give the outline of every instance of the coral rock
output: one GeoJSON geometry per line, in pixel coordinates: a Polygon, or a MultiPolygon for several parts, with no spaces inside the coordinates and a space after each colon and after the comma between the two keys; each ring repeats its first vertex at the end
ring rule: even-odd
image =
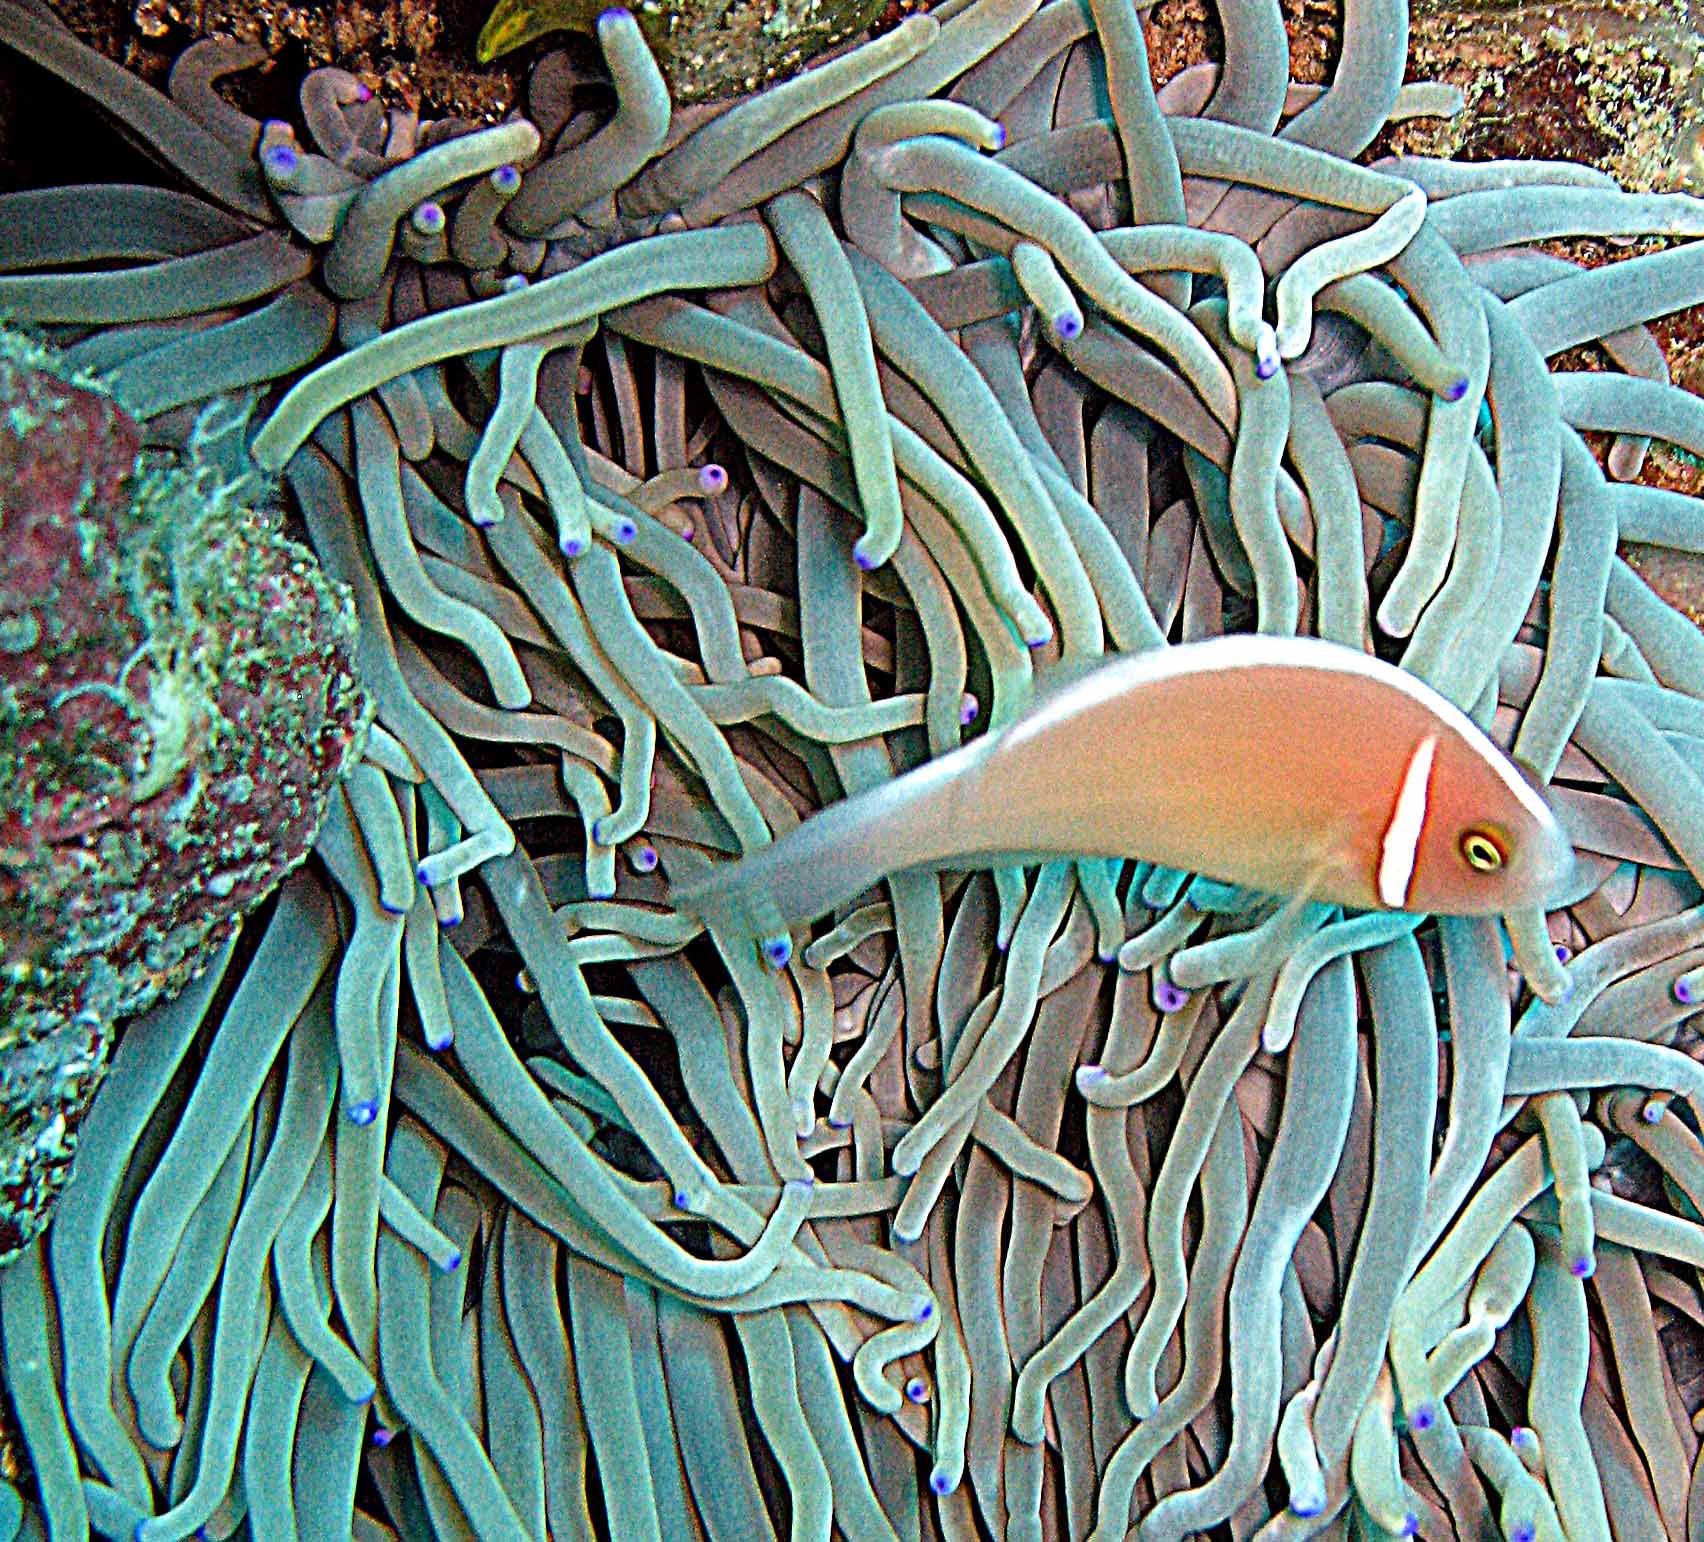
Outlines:
{"type": "Polygon", "coordinates": [[[0,1118],[0,1261],[40,1230],[72,1159],[76,1127],[104,1071],[116,1022],[182,987],[310,847],[338,775],[363,738],[371,710],[353,672],[354,613],[348,596],[321,574],[312,553],[283,536],[277,515],[246,505],[256,487],[224,482],[201,456],[215,437],[241,428],[229,411],[209,414],[185,459],[140,453],[139,426],[108,393],[16,334],[0,332],[0,1118]]]}

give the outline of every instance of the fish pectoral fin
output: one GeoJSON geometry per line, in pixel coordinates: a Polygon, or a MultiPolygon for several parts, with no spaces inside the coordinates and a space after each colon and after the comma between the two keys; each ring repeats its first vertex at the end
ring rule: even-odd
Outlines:
{"type": "Polygon", "coordinates": [[[1336,834],[1325,841],[1320,851],[1303,871],[1301,879],[1289,894],[1285,896],[1279,912],[1287,918],[1297,916],[1309,905],[1316,903],[1339,904],[1340,900],[1329,895],[1332,873],[1342,871],[1345,856],[1352,847],[1347,831],[1336,834]]]}
{"type": "Polygon", "coordinates": [[[1110,661],[1106,654],[1087,657],[1064,658],[1036,670],[1031,679],[1027,694],[1020,707],[1020,717],[1025,716],[1073,687],[1082,680],[1103,670],[1110,661]]]}
{"type": "MultiPolygon", "coordinates": [[[[1316,902],[1316,889],[1313,884],[1309,884],[1284,898],[1281,904],[1263,924],[1277,931],[1287,932],[1297,924],[1308,907],[1316,902]]],[[[1323,878],[1323,867],[1319,875],[1323,878]]]]}

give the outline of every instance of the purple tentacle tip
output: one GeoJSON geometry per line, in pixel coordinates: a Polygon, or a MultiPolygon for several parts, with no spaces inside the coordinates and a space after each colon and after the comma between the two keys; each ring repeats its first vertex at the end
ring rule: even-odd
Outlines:
{"type": "Polygon", "coordinates": [[[672,1197],[672,1201],[676,1209],[686,1210],[690,1208],[691,1195],[685,1190],[676,1190],[672,1197]]]}
{"type": "Polygon", "coordinates": [[[789,937],[776,937],[763,940],[761,947],[763,955],[772,968],[779,969],[785,967],[792,955],[792,943],[789,937]]]}
{"type": "Polygon", "coordinates": [[[380,908],[386,913],[392,915],[402,915],[406,913],[407,907],[394,905],[380,898],[380,908]]]}
{"type": "Polygon", "coordinates": [[[1318,1516],[1324,1509],[1324,1499],[1315,1493],[1309,1492],[1292,1495],[1289,1504],[1290,1511],[1299,1517],[1308,1518],[1318,1516]]]}
{"type": "Polygon", "coordinates": [[[624,544],[633,540],[637,534],[637,525],[631,519],[623,518],[616,522],[613,533],[617,542],[624,544]]]}
{"type": "Polygon", "coordinates": [[[1509,1532],[1509,1542],[1536,1542],[1536,1526],[1530,1522],[1519,1522],[1509,1532]]]}
{"type": "Polygon", "coordinates": [[[423,234],[436,234],[444,229],[445,215],[442,206],[436,202],[430,200],[420,204],[412,211],[411,220],[415,228],[423,234]]]}
{"type": "Polygon", "coordinates": [[[826,1120],[828,1127],[835,1130],[844,1130],[851,1127],[852,1120],[840,1120],[830,1115],[826,1120]]]}
{"type": "Polygon", "coordinates": [[[1595,1272],[1595,1258],[1590,1255],[1580,1255],[1570,1261],[1570,1271],[1574,1277],[1583,1280],[1591,1277],[1595,1272]]]}
{"type": "Polygon", "coordinates": [[[512,164],[505,164],[496,168],[490,175],[491,184],[498,192],[509,193],[518,189],[521,179],[519,168],[512,164]]]}
{"type": "Polygon", "coordinates": [[[371,101],[373,95],[372,89],[364,83],[357,83],[355,94],[355,100],[360,103],[371,101]]]}
{"type": "Polygon", "coordinates": [[[1054,327],[1057,334],[1065,341],[1073,340],[1081,334],[1083,327],[1083,318],[1076,312],[1066,311],[1054,317],[1054,327]]]}
{"type": "Polygon", "coordinates": [[[451,1047],[454,1041],[452,1035],[439,1038],[434,1037],[426,1039],[426,1048],[434,1054],[441,1053],[451,1047]]]}
{"type": "Polygon", "coordinates": [[[1086,1064],[1079,1067],[1075,1077],[1079,1087],[1101,1084],[1108,1079],[1109,1074],[1104,1066],[1097,1064],[1086,1064]]]}
{"type": "Polygon", "coordinates": [[[930,1389],[928,1384],[922,1377],[913,1377],[906,1382],[904,1388],[904,1395],[911,1403],[919,1405],[928,1402],[930,1395],[930,1389]]]}
{"type": "Polygon", "coordinates": [[[1672,992],[1676,1001],[1684,1005],[1692,1005],[1697,1003],[1697,995],[1686,975],[1682,975],[1676,979],[1673,985],[1672,992]]]}
{"type": "Polygon", "coordinates": [[[1416,1406],[1409,1419],[1409,1427],[1413,1430],[1422,1433],[1431,1429],[1435,1422],[1435,1413],[1428,1403],[1416,1406]]]}
{"type": "Polygon", "coordinates": [[[1007,141],[1007,131],[1004,125],[995,122],[991,139],[992,146],[996,152],[1005,148],[1007,141]]]}
{"type": "Polygon", "coordinates": [[[1554,949],[1556,957],[1559,963],[1565,964],[1569,962],[1573,956],[1571,948],[1564,944],[1556,944],[1554,949]]]}
{"type": "Polygon", "coordinates": [[[283,144],[277,144],[266,148],[261,157],[264,169],[272,175],[280,177],[289,176],[297,170],[300,164],[299,156],[291,146],[283,144]]]}
{"type": "Polygon", "coordinates": [[[1653,1125],[1661,1123],[1665,1110],[1664,1106],[1659,1100],[1653,1099],[1646,1101],[1641,1110],[1641,1116],[1644,1122],[1653,1125]]]}
{"type": "Polygon", "coordinates": [[[698,479],[700,486],[705,493],[713,495],[718,494],[725,490],[728,484],[728,476],[724,467],[717,463],[712,462],[701,467],[698,473],[698,479]]]}
{"type": "Polygon", "coordinates": [[[934,1313],[934,1303],[926,1300],[919,1303],[913,1314],[913,1321],[920,1324],[929,1321],[934,1313]]]}
{"type": "Polygon", "coordinates": [[[930,1489],[937,1495],[943,1497],[951,1493],[955,1485],[949,1476],[939,1470],[931,1471],[929,1479],[930,1489]]]}
{"type": "Polygon", "coordinates": [[[566,537],[560,544],[560,549],[565,556],[572,558],[582,555],[586,548],[586,543],[577,537],[566,537]]]}
{"type": "Polygon", "coordinates": [[[458,1250],[447,1256],[444,1266],[445,1272],[453,1272],[459,1269],[463,1261],[462,1255],[458,1250]]]}
{"type": "Polygon", "coordinates": [[[1155,1005],[1163,1012],[1174,1012],[1182,1009],[1188,999],[1187,993],[1168,980],[1161,980],[1156,983],[1153,994],[1155,1005]]]}
{"type": "Polygon", "coordinates": [[[1272,378],[1278,371],[1280,367],[1280,361],[1276,358],[1263,356],[1257,359],[1255,369],[1256,378],[1263,381],[1272,378]]]}
{"type": "Polygon", "coordinates": [[[695,528],[690,522],[683,524],[679,533],[684,540],[690,542],[695,539],[695,528]]]}
{"type": "Polygon", "coordinates": [[[1418,1515],[1411,1511],[1405,1513],[1401,1529],[1401,1535],[1410,1537],[1418,1534],[1420,1524],[1418,1515]]]}
{"type": "Polygon", "coordinates": [[[377,1116],[378,1106],[375,1100],[368,1099],[350,1105],[347,1111],[349,1119],[357,1126],[364,1127],[373,1123],[377,1116]]]}
{"type": "Polygon", "coordinates": [[[388,1446],[394,1438],[396,1432],[381,1426],[376,1428],[372,1436],[372,1445],[381,1448],[388,1446]]]}
{"type": "Polygon", "coordinates": [[[865,549],[861,541],[854,544],[853,557],[855,564],[861,571],[868,572],[873,570],[877,564],[865,549]]]}
{"type": "Polygon", "coordinates": [[[961,698],[959,720],[962,726],[968,726],[974,722],[980,711],[980,703],[974,694],[966,692],[961,698]]]}
{"type": "Polygon", "coordinates": [[[600,29],[607,24],[615,24],[625,19],[631,19],[632,15],[631,11],[624,7],[609,7],[601,12],[596,22],[600,29]]]}
{"type": "Polygon", "coordinates": [[[633,852],[633,864],[641,872],[648,873],[654,871],[659,863],[659,856],[655,849],[648,845],[641,845],[633,852]]]}
{"type": "Polygon", "coordinates": [[[1509,1439],[1512,1447],[1518,1450],[1536,1445],[1534,1432],[1528,1426],[1514,1426],[1510,1432],[1509,1439]]]}
{"type": "Polygon", "coordinates": [[[1467,393],[1470,383],[1469,378],[1465,375],[1456,378],[1447,386],[1442,394],[1443,399],[1448,402],[1455,402],[1461,400],[1467,393]]]}

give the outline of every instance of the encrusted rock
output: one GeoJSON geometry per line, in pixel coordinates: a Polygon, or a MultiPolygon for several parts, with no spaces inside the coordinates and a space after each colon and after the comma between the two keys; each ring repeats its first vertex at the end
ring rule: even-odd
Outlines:
{"type": "MultiPolygon", "coordinates": [[[[689,3],[642,0],[630,6],[678,105],[720,100],[744,94],[796,73],[820,53],[868,28],[883,12],[888,0],[693,0],[689,3]]],[[[544,35],[560,31],[591,32],[605,5],[594,0],[497,0],[477,42],[477,56],[486,63],[544,35]]]]}
{"type": "Polygon", "coordinates": [[[139,426],[105,390],[16,333],[0,331],[0,1131],[0,1263],[40,1230],[70,1167],[77,1126],[106,1066],[116,1021],[181,988],[310,847],[336,779],[363,739],[371,710],[353,672],[354,610],[347,594],[324,577],[310,551],[283,536],[277,515],[248,504],[258,487],[222,480],[208,459],[215,443],[242,426],[227,409],[205,416],[185,458],[139,453],[139,426]]]}

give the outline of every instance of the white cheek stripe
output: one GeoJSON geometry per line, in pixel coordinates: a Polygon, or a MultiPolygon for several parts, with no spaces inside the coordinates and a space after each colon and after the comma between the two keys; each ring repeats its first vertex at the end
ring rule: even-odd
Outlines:
{"type": "Polygon", "coordinates": [[[1416,865],[1418,848],[1427,813],[1430,778],[1438,739],[1433,735],[1425,738],[1415,750],[1405,770],[1388,825],[1383,833],[1377,877],[1377,890],[1382,903],[1393,909],[1404,908],[1416,865]]]}

